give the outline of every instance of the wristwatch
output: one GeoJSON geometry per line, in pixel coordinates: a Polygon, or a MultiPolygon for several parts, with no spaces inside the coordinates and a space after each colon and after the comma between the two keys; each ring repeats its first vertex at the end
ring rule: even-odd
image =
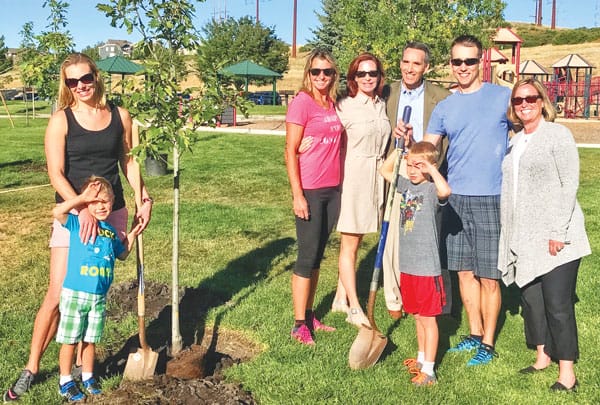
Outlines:
{"type": "Polygon", "coordinates": [[[150,202],[150,204],[153,204],[154,200],[150,197],[145,197],[147,198],[142,198],[142,204],[147,203],[145,202],[150,202]]]}

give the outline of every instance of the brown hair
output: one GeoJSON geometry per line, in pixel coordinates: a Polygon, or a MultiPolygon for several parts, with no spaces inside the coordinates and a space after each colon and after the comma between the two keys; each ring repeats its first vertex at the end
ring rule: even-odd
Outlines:
{"type": "MultiPolygon", "coordinates": [[[[556,117],[556,111],[547,93],[545,86],[535,78],[527,78],[523,79],[520,79],[513,87],[511,95],[511,99],[514,98],[516,91],[521,87],[525,85],[530,85],[534,87],[542,100],[542,115],[546,121],[553,122],[556,117]]],[[[522,127],[522,123],[516,114],[514,107],[511,102],[508,108],[507,115],[510,121],[514,123],[518,127],[522,127]]]]}
{"type": "Polygon", "coordinates": [[[370,53],[365,52],[358,56],[350,63],[347,74],[347,79],[348,97],[355,97],[358,92],[358,86],[355,80],[360,63],[364,61],[370,61],[374,62],[379,73],[378,82],[377,86],[375,90],[375,94],[380,97],[382,96],[382,92],[385,84],[385,74],[382,63],[380,61],[377,57],[370,53]]]}
{"type": "Polygon", "coordinates": [[[452,43],[450,48],[451,52],[455,45],[459,45],[467,47],[477,47],[477,52],[478,58],[482,58],[483,48],[482,44],[479,39],[472,35],[462,35],[454,39],[452,43]]]}
{"type": "Polygon", "coordinates": [[[335,71],[331,83],[329,90],[329,97],[335,101],[337,96],[338,86],[339,70],[336,62],[331,53],[323,49],[315,49],[308,55],[304,69],[303,78],[303,85],[300,91],[303,91],[307,93],[312,97],[312,84],[309,69],[310,71],[314,59],[320,59],[328,61],[332,66],[335,71]]]}
{"type": "Polygon", "coordinates": [[[408,155],[413,156],[417,156],[422,157],[427,160],[432,164],[436,165],[440,154],[438,150],[432,143],[426,141],[422,141],[414,144],[410,147],[408,155]]]}
{"type": "Polygon", "coordinates": [[[91,184],[96,182],[100,183],[100,187],[99,192],[108,194],[113,201],[114,199],[114,192],[111,184],[108,180],[103,177],[93,175],[86,179],[81,188],[80,192],[82,192],[91,184]]]}
{"type": "Polygon", "coordinates": [[[101,74],[94,61],[88,56],[82,53],[72,53],[62,62],[60,70],[60,77],[58,93],[58,108],[61,109],[74,106],[76,102],[71,90],[65,84],[66,75],[65,71],[68,66],[83,63],[87,63],[94,77],[94,89],[93,102],[95,102],[98,107],[104,107],[105,103],[104,94],[105,89],[101,74]]]}

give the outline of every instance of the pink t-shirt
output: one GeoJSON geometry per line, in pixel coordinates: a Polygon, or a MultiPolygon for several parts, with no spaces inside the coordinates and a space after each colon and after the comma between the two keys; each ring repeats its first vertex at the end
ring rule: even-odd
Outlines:
{"type": "Polygon", "coordinates": [[[340,182],[341,163],[340,158],[340,143],[343,127],[336,113],[333,102],[329,100],[329,108],[326,110],[316,103],[312,97],[305,92],[299,92],[289,104],[285,121],[304,127],[303,137],[310,136],[314,138],[310,149],[299,155],[300,178],[303,189],[313,189],[338,186],[340,182]]]}

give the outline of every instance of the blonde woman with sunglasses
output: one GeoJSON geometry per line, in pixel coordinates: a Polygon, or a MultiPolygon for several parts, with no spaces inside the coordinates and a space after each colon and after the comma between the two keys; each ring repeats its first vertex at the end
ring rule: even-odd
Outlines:
{"type": "Polygon", "coordinates": [[[305,345],[314,345],[314,331],[332,331],[336,329],[319,322],[313,311],[315,294],[319,278],[320,266],[328,238],[339,216],[341,171],[340,148],[342,125],[336,113],[335,106],[339,74],[335,61],[329,52],[316,49],[307,58],[304,71],[303,86],[289,105],[286,117],[286,136],[285,157],[288,177],[290,182],[298,245],[298,254],[292,277],[292,297],[294,317],[294,325],[291,331],[291,337],[305,345]],[[301,143],[310,138],[310,146],[301,152],[301,143]]]}
{"type": "MultiPolygon", "coordinates": [[[[60,203],[78,195],[86,178],[95,175],[106,178],[111,184],[115,194],[113,211],[107,221],[118,231],[121,238],[126,237],[128,215],[119,173],[119,166],[133,189],[137,189],[140,180],[131,169],[135,164],[133,157],[129,155],[132,145],[131,137],[132,120],[127,110],[106,103],[102,78],[94,61],[85,54],[75,53],[68,56],[61,66],[58,99],[58,110],[50,118],[45,136],[45,150],[50,181],[56,192],[56,202],[60,203]]],[[[27,391],[38,373],[41,357],[56,333],[59,317],[58,307],[60,292],[66,272],[69,243],[69,233],[55,221],[50,241],[50,269],[48,289],[35,319],[28,362],[17,380],[4,394],[4,401],[15,401],[27,391]]],[[[81,240],[85,244],[96,239],[98,230],[97,221],[83,207],[78,213],[81,240]]],[[[151,219],[152,201],[146,188],[142,183],[142,207],[137,207],[136,215],[143,231],[151,219]]],[[[80,357],[75,363],[82,365],[80,357]]],[[[84,375],[92,370],[82,370],[84,375]]]]}

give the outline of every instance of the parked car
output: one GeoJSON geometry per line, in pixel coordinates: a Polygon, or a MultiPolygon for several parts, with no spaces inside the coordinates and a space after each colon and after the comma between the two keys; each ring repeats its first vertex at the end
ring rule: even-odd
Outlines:
{"type": "MultiPolygon", "coordinates": [[[[260,91],[258,92],[248,93],[248,99],[258,105],[273,105],[273,91],[260,91]]],[[[282,101],[280,94],[276,94],[275,105],[281,105],[282,101]]]]}

